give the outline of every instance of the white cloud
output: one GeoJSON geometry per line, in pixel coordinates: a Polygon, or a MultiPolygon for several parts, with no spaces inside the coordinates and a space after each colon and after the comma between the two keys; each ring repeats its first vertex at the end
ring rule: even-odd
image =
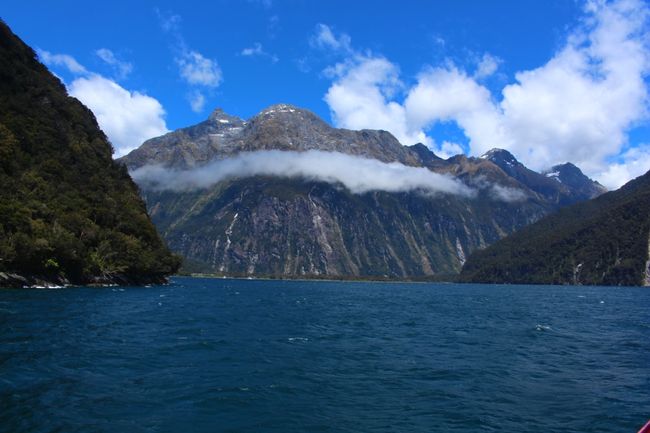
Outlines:
{"type": "Polygon", "coordinates": [[[66,54],[54,54],[45,50],[37,49],[38,55],[41,61],[48,66],[61,66],[66,68],[70,72],[74,74],[84,74],[88,72],[85,67],[80,64],[74,57],[66,54]]]}
{"type": "Polygon", "coordinates": [[[234,157],[213,162],[205,166],[189,170],[178,170],[168,169],[161,166],[145,166],[132,171],[131,175],[140,185],[154,189],[188,190],[208,187],[224,180],[257,176],[261,175],[314,180],[342,185],[353,193],[360,194],[370,191],[404,192],[409,191],[420,191],[428,193],[444,193],[470,197],[477,192],[450,176],[439,174],[422,167],[411,167],[398,163],[386,163],[376,160],[334,152],[327,152],[314,150],[298,152],[271,150],[246,153],[241,153],[234,157]]]}
{"type": "Polygon", "coordinates": [[[246,48],[242,50],[241,55],[244,56],[251,56],[262,55],[263,53],[262,46],[259,42],[255,42],[257,43],[254,43],[253,47],[246,48]]]}
{"type": "Polygon", "coordinates": [[[222,80],[222,72],[216,61],[205,57],[200,53],[196,51],[184,51],[176,60],[179,67],[181,76],[190,84],[214,88],[218,86],[222,80]]]}
{"type": "Polygon", "coordinates": [[[497,71],[499,66],[502,61],[500,58],[491,55],[487,53],[483,55],[483,56],[479,62],[475,73],[473,78],[480,79],[485,78],[492,75],[497,71]]]}
{"type": "Polygon", "coordinates": [[[623,153],[620,158],[621,161],[610,164],[605,171],[600,173],[598,177],[603,185],[611,189],[620,187],[627,180],[635,178],[644,174],[650,170],[650,144],[644,144],[634,148],[630,149],[623,153]]]}
{"type": "Polygon", "coordinates": [[[443,141],[436,149],[436,155],[444,159],[447,159],[453,156],[464,153],[463,147],[460,144],[447,141],[443,141]]]}
{"type": "Polygon", "coordinates": [[[252,47],[245,48],[241,51],[240,55],[248,57],[265,57],[275,63],[279,60],[277,56],[269,53],[264,50],[261,43],[255,42],[252,47]]]}
{"type": "Polygon", "coordinates": [[[353,51],[351,45],[351,39],[349,35],[342,33],[336,36],[330,27],[324,24],[318,24],[314,34],[310,40],[312,47],[323,49],[327,49],[351,53],[353,51]]]}
{"type": "Polygon", "coordinates": [[[517,83],[507,86],[503,91],[502,108],[505,126],[513,139],[512,150],[516,155],[535,168],[547,167],[559,161],[572,161],[591,174],[601,171],[608,158],[619,153],[626,143],[626,132],[633,124],[646,118],[646,108],[648,92],[644,79],[648,72],[648,60],[647,5],[636,1],[620,1],[609,4],[591,2],[587,5],[591,13],[588,28],[574,33],[563,50],[542,67],[534,70],[521,72],[516,75],[517,83]]]}
{"type": "Polygon", "coordinates": [[[118,157],[125,154],[139,146],[145,140],[168,132],[164,118],[165,113],[163,107],[156,99],[138,92],[133,92],[125,89],[116,83],[99,75],[88,75],[90,76],[76,78],[68,87],[69,93],[78,99],[93,111],[101,128],[107,135],[115,149],[115,156],[118,157]]]}
{"type": "Polygon", "coordinates": [[[508,202],[518,202],[526,200],[528,198],[527,194],[523,191],[519,189],[505,186],[497,184],[490,185],[489,191],[493,198],[501,201],[508,202]]]}
{"type": "MultiPolygon", "coordinates": [[[[457,123],[469,140],[470,154],[478,155],[493,147],[506,148],[524,163],[534,169],[543,169],[569,160],[607,185],[618,185],[628,180],[634,171],[626,166],[639,159],[622,158],[621,167],[608,170],[608,162],[627,146],[627,131],[637,124],[648,120],[648,87],[645,81],[650,70],[648,18],[650,13],[647,4],[640,0],[619,0],[608,2],[594,0],[586,3],[584,21],[567,38],[566,44],[545,64],[536,69],[518,72],[513,83],[503,88],[500,100],[495,98],[488,89],[476,81],[496,71],[499,61],[491,56],[484,57],[473,76],[452,64],[426,68],[418,75],[416,84],[406,91],[404,98],[399,94],[391,95],[382,88],[386,81],[398,81],[397,66],[382,58],[368,56],[361,62],[358,54],[328,70],[337,72],[329,75],[335,79],[325,97],[337,126],[388,129],[405,144],[412,144],[415,140],[425,142],[437,152],[445,153],[425,132],[438,122],[452,121],[457,123]],[[383,79],[363,78],[363,70],[371,64],[385,63],[383,79]]],[[[323,45],[335,47],[337,39],[327,27],[320,32],[323,45]]]]}
{"type": "Polygon", "coordinates": [[[119,60],[111,50],[104,48],[102,48],[95,51],[95,54],[102,60],[109,65],[114,68],[119,78],[125,78],[132,72],[133,66],[131,63],[119,60]]]}
{"type": "Polygon", "coordinates": [[[434,68],[426,70],[418,76],[418,83],[410,89],[404,103],[408,121],[412,128],[423,133],[426,128],[436,122],[455,121],[470,139],[470,149],[475,153],[481,153],[494,147],[508,147],[508,139],[503,130],[499,111],[494,105],[490,92],[461,70],[452,66],[444,68],[434,68]]]}
{"type": "Polygon", "coordinates": [[[161,28],[173,38],[173,42],[171,46],[172,50],[176,52],[174,60],[178,67],[180,76],[190,87],[188,101],[193,112],[201,112],[205,106],[206,102],[205,89],[210,94],[209,90],[215,89],[223,82],[223,74],[218,62],[214,59],[209,58],[197,51],[189,48],[185,40],[181,31],[181,17],[168,12],[164,13],[156,9],[161,28]],[[199,90],[202,87],[203,91],[199,90]]]}
{"type": "Polygon", "coordinates": [[[190,106],[194,112],[199,113],[203,111],[206,102],[205,97],[201,92],[195,91],[189,95],[190,106]]]}
{"type": "Polygon", "coordinates": [[[398,103],[388,101],[389,97],[397,92],[403,86],[399,79],[399,71],[398,67],[384,58],[358,56],[350,61],[338,64],[328,70],[327,74],[337,78],[328,91],[324,98],[330,108],[334,122],[337,126],[350,129],[380,129],[389,130],[404,144],[413,144],[427,140],[425,135],[412,130],[408,126],[404,107],[398,103]]]}

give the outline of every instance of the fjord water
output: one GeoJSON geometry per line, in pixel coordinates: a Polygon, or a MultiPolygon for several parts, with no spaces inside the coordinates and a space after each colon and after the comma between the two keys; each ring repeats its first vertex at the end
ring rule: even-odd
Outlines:
{"type": "Polygon", "coordinates": [[[242,432],[246,431],[437,432],[633,432],[650,417],[650,291],[642,288],[561,287],[232,280],[174,278],[171,285],[143,288],[70,288],[58,290],[0,290],[0,432],[242,432]]]}

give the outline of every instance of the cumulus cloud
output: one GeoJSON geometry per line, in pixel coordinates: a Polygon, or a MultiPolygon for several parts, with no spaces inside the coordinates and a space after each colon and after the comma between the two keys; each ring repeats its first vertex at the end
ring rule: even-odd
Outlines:
{"type": "Polygon", "coordinates": [[[188,83],[192,85],[198,85],[208,87],[216,87],[222,82],[222,73],[220,68],[216,61],[205,57],[197,51],[190,50],[184,52],[176,59],[180,72],[181,76],[188,83]]]}
{"type": "Polygon", "coordinates": [[[513,150],[532,166],[540,168],[560,161],[571,160],[593,175],[604,171],[608,158],[619,153],[626,143],[626,131],[636,122],[646,118],[648,90],[644,80],[649,67],[647,22],[648,12],[647,5],[634,1],[620,1],[610,4],[589,2],[590,21],[584,31],[574,33],[565,48],[546,64],[537,69],[516,74],[517,83],[507,86],[503,91],[502,109],[506,128],[513,139],[513,150]]]}
{"type": "Polygon", "coordinates": [[[437,148],[437,156],[438,156],[444,159],[447,159],[456,155],[461,154],[464,152],[463,148],[460,144],[447,141],[443,141],[437,148]]]}
{"type": "Polygon", "coordinates": [[[164,118],[165,113],[163,107],[156,99],[141,93],[127,90],[113,81],[99,75],[93,74],[88,76],[76,78],[68,87],[69,93],[78,99],[93,111],[101,128],[106,134],[115,148],[115,156],[119,157],[138,147],[145,140],[168,132],[164,118]]]}
{"type": "Polygon", "coordinates": [[[298,152],[272,150],[243,153],[231,158],[213,162],[207,165],[189,170],[174,170],[159,166],[144,166],[131,172],[132,177],[143,187],[161,190],[188,190],[206,188],[224,180],[258,176],[272,176],[290,178],[299,178],[341,184],[353,193],[360,194],[371,191],[403,192],[412,191],[421,191],[427,193],[443,193],[471,197],[476,191],[450,176],[435,173],[423,167],[411,167],[398,163],[386,163],[376,160],[334,152],[327,152],[314,150],[298,152]]]}
{"type": "Polygon", "coordinates": [[[112,51],[106,48],[102,48],[95,51],[95,54],[102,60],[113,68],[117,74],[118,78],[122,79],[125,78],[132,72],[133,66],[131,63],[118,59],[112,51]]]}
{"type": "Polygon", "coordinates": [[[336,65],[325,72],[329,75],[336,78],[324,98],[331,110],[333,121],[337,126],[350,129],[382,129],[390,131],[404,144],[413,144],[417,142],[424,142],[428,140],[423,132],[414,130],[409,127],[404,106],[388,99],[398,91],[402,86],[399,76],[399,69],[396,65],[381,57],[372,57],[358,56],[353,59],[336,65]]]}
{"type": "Polygon", "coordinates": [[[612,188],[616,188],[622,185],[621,179],[632,179],[642,175],[650,171],[650,144],[644,144],[626,151],[619,157],[619,162],[610,163],[605,171],[601,174],[600,179],[601,183],[612,188]]]}
{"type": "Polygon", "coordinates": [[[471,139],[472,135],[466,130],[486,132],[491,129],[489,138],[486,133],[480,137],[482,143],[492,143],[486,150],[504,144],[499,113],[494,105],[490,92],[461,70],[452,65],[445,68],[426,68],[418,77],[417,83],[409,89],[406,98],[400,101],[393,97],[399,96],[404,87],[399,77],[399,67],[383,57],[358,54],[325,70],[325,75],[335,78],[324,98],[330,108],[333,121],[337,126],[352,129],[385,129],[395,135],[402,144],[411,145],[421,141],[441,156],[449,153],[450,147],[447,143],[438,144],[426,134],[426,128],[437,122],[456,121],[471,139]]]}
{"type": "MultiPolygon", "coordinates": [[[[638,123],[648,119],[648,87],[645,80],[650,71],[650,33],[648,29],[649,6],[641,0],[617,0],[610,2],[592,0],[585,3],[585,16],[581,24],[570,33],[564,46],[545,64],[535,69],[516,73],[514,82],[504,87],[500,95],[493,95],[479,80],[497,71],[499,60],[491,56],[484,57],[472,76],[456,65],[448,63],[435,67],[425,67],[414,85],[395,95],[386,92],[385,83],[399,80],[396,66],[378,55],[362,58],[351,49],[349,59],[336,65],[332,83],[325,97],[337,126],[388,129],[406,145],[420,140],[437,152],[443,151],[426,132],[438,122],[456,122],[468,138],[470,154],[479,155],[494,147],[506,148],[525,164],[539,170],[570,160],[609,187],[615,187],[628,180],[633,169],[609,168],[609,162],[629,146],[627,132],[638,123]],[[370,66],[382,64],[383,75],[363,74],[370,66]],[[363,98],[360,90],[372,96],[363,98]]],[[[322,45],[336,46],[337,37],[322,31],[322,45]]],[[[621,166],[643,159],[639,157],[619,158],[621,166]]],[[[648,151],[638,150],[643,156],[648,151]]]]}
{"type": "Polygon", "coordinates": [[[404,103],[404,107],[407,113],[407,120],[413,130],[423,132],[428,126],[440,121],[455,121],[470,139],[470,149],[475,153],[482,153],[494,147],[508,147],[509,143],[502,126],[500,112],[493,102],[490,92],[461,70],[453,66],[442,68],[428,68],[418,76],[417,84],[410,89],[404,103]]]}
{"type": "Polygon", "coordinates": [[[54,54],[46,50],[38,49],[37,52],[40,59],[43,63],[50,67],[55,66],[61,66],[65,68],[70,72],[74,74],[84,74],[88,72],[85,67],[80,64],[75,58],[69,55],[65,54],[54,54]]]}

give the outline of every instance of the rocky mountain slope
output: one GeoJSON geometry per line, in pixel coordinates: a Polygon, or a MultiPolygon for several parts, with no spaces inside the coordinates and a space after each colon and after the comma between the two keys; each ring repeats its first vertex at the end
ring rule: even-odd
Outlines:
{"type": "MultiPolygon", "coordinates": [[[[191,269],[233,275],[384,277],[420,277],[458,272],[469,254],[538,219],[566,203],[591,197],[536,172],[536,181],[546,184],[546,189],[537,188],[533,182],[513,176],[489,158],[470,158],[460,155],[444,161],[423,145],[403,146],[388,132],[370,130],[354,131],[333,128],[309,111],[280,103],[245,121],[216,110],[205,122],[149,140],[121,160],[136,177],[155,223],[173,250],[183,255],[191,269]],[[360,165],[377,160],[377,179],[394,170],[420,176],[425,172],[443,175],[430,182],[444,181],[460,183],[473,194],[430,191],[428,187],[390,191],[380,188],[354,192],[338,180],[312,174],[331,163],[330,155],[358,156],[360,165]],[[251,155],[267,158],[285,155],[304,155],[310,152],[322,152],[311,166],[301,168],[303,175],[298,177],[263,171],[251,172],[250,165],[260,165],[259,160],[253,161],[251,155]],[[233,170],[231,166],[215,164],[235,160],[245,175],[234,175],[200,187],[179,188],[176,181],[200,172],[202,176],[214,176],[217,171],[233,170]],[[165,170],[166,175],[153,183],[147,174],[152,167],[165,170]],[[166,181],[177,186],[165,187],[166,181]]],[[[356,175],[357,166],[338,167],[342,177],[356,175]]]]}
{"type": "Polygon", "coordinates": [[[493,149],[480,157],[489,160],[498,166],[507,174],[542,196],[549,202],[565,205],[596,197],[606,192],[606,188],[584,175],[579,168],[570,163],[555,166],[541,174],[527,168],[510,153],[502,149],[493,149]]]}
{"type": "Polygon", "coordinates": [[[166,276],[178,269],[179,259],[171,254],[158,235],[146,212],[145,206],[126,170],[112,160],[112,149],[91,112],[77,100],[68,96],[64,87],[36,58],[35,52],[23,42],[0,20],[0,186],[0,287],[38,284],[143,283],[164,281],[166,276]]]}
{"type": "Polygon", "coordinates": [[[504,239],[484,250],[475,252],[464,266],[461,276],[461,281],[494,283],[569,284],[609,285],[650,285],[650,171],[615,191],[604,194],[593,200],[582,202],[563,209],[504,239]]]}

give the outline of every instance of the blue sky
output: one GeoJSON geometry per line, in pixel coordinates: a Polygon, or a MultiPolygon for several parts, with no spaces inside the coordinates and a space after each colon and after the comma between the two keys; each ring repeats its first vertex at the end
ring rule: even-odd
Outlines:
{"type": "Polygon", "coordinates": [[[506,147],[527,165],[539,169],[570,160],[611,188],[650,169],[650,132],[647,113],[649,60],[648,4],[640,0],[598,1],[399,1],[290,1],[270,0],[194,2],[146,1],[88,3],[77,1],[46,2],[25,0],[4,5],[2,17],[16,33],[39,52],[41,58],[66,84],[70,92],[92,108],[119,154],[139,145],[143,139],[202,121],[216,106],[246,119],[272,104],[286,102],[312,110],[336,127],[388,129],[407,145],[420,140],[445,157],[460,152],[477,155],[492,147],[506,147]]]}

